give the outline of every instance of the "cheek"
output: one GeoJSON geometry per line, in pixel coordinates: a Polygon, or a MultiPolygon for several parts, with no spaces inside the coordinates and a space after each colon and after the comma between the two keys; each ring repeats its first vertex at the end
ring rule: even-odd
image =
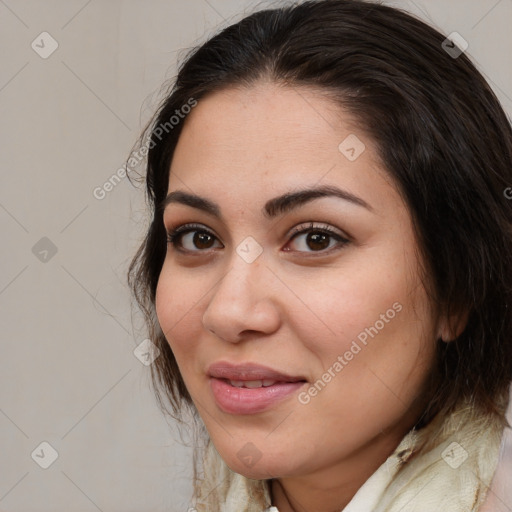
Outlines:
{"type": "Polygon", "coordinates": [[[368,261],[360,261],[360,265],[347,265],[351,272],[339,269],[337,279],[319,283],[308,279],[294,280],[294,291],[297,296],[306,298],[307,308],[297,308],[291,321],[296,327],[298,335],[310,361],[314,361],[314,378],[336,380],[337,384],[330,386],[334,401],[338,386],[344,389],[358,389],[363,383],[367,387],[368,403],[373,403],[372,396],[381,396],[390,393],[405,400],[413,391],[414,386],[419,387],[426,374],[431,369],[434,348],[433,325],[430,306],[417,274],[410,271],[411,259],[395,254],[386,260],[368,256],[368,261]],[[343,379],[332,379],[326,374],[329,370],[337,376],[343,374],[343,379]]]}
{"type": "Polygon", "coordinates": [[[198,290],[190,286],[185,274],[181,271],[174,271],[164,264],[158,283],[156,291],[155,306],[157,317],[161,328],[175,356],[179,366],[183,367],[183,361],[190,361],[194,359],[187,357],[196,351],[201,327],[201,315],[199,308],[201,298],[204,294],[204,290],[198,290]]]}
{"type": "Polygon", "coordinates": [[[312,277],[293,280],[294,296],[305,299],[300,303],[291,296],[287,308],[294,302],[298,304],[293,310],[293,323],[300,328],[302,341],[309,350],[320,355],[342,354],[349,349],[354,340],[358,340],[364,345],[365,340],[370,339],[371,333],[378,334],[397,332],[408,326],[403,317],[408,317],[406,305],[411,301],[408,295],[409,286],[403,272],[391,272],[386,268],[378,267],[374,262],[367,264],[363,262],[356,267],[351,265],[334,272],[323,283],[312,277]]]}

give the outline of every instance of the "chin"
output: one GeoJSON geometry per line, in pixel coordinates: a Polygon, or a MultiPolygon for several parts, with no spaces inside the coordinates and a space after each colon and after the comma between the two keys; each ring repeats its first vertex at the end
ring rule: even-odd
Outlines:
{"type": "Polygon", "coordinates": [[[280,470],[282,468],[271,468],[263,464],[259,463],[252,467],[247,466],[238,462],[237,464],[228,464],[228,467],[233,471],[249,479],[258,480],[265,480],[273,478],[277,478],[282,476],[280,470]]]}
{"type": "Polygon", "coordinates": [[[241,457],[239,458],[237,453],[230,453],[227,458],[221,455],[223,459],[231,470],[247,478],[257,480],[261,480],[286,476],[289,472],[290,468],[284,466],[285,459],[277,460],[267,459],[262,455],[259,460],[254,459],[250,460],[249,456],[242,453],[241,457]]]}
{"type": "Polygon", "coordinates": [[[261,467],[257,468],[253,467],[254,468],[249,468],[243,465],[239,464],[233,467],[229,466],[231,470],[249,479],[258,480],[264,480],[276,477],[277,476],[261,467]]]}

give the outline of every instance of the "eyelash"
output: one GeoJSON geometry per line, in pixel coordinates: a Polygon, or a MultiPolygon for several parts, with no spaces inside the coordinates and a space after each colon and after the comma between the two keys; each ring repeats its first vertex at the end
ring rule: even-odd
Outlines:
{"type": "MultiPolygon", "coordinates": [[[[182,236],[191,232],[199,232],[204,233],[216,238],[212,232],[206,229],[202,225],[196,224],[186,224],[173,229],[169,230],[167,234],[167,242],[177,250],[184,253],[203,253],[208,251],[208,249],[203,250],[199,249],[193,251],[180,247],[179,241],[182,236]]],[[[310,222],[307,227],[303,225],[295,227],[290,234],[290,241],[299,235],[306,234],[311,232],[324,234],[335,239],[338,243],[338,250],[351,242],[348,239],[343,237],[327,225],[323,225],[319,226],[312,222],[310,222]]],[[[336,249],[336,247],[331,247],[327,249],[318,251],[294,251],[297,252],[308,252],[308,253],[324,255],[336,249]]]]}

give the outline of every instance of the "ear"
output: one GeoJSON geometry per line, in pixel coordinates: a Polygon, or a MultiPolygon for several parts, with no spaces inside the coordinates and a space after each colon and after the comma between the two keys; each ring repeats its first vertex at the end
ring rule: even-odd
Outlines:
{"type": "Polygon", "coordinates": [[[440,339],[445,342],[449,342],[455,340],[464,330],[467,324],[469,316],[469,311],[467,310],[449,315],[441,315],[440,319],[438,323],[437,339],[440,339]]]}

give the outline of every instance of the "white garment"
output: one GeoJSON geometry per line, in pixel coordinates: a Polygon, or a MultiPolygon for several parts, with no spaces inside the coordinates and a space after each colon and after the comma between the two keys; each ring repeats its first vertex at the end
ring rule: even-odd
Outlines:
{"type": "MultiPolygon", "coordinates": [[[[500,460],[485,502],[480,512],[512,512],[512,428],[506,428],[502,440],[502,444],[500,454],[500,460]]],[[[509,424],[512,425],[512,399],[509,404],[508,417],[509,424]]]]}

